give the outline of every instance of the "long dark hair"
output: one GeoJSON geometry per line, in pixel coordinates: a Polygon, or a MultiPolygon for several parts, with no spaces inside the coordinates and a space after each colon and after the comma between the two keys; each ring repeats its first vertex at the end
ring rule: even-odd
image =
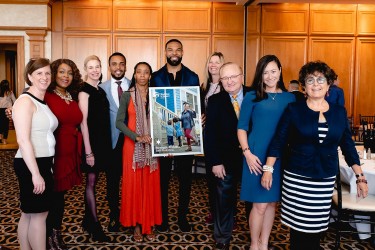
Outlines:
{"type": "Polygon", "coordinates": [[[4,97],[4,96],[9,94],[10,92],[9,81],[5,79],[1,81],[0,86],[0,97],[4,97]]]}
{"type": "Polygon", "coordinates": [[[56,82],[56,77],[58,73],[58,68],[61,64],[65,64],[71,67],[73,74],[73,78],[71,83],[67,88],[66,90],[71,94],[73,99],[77,101],[78,99],[78,93],[80,90],[83,84],[82,76],[78,68],[74,62],[72,60],[68,59],[57,59],[51,63],[51,71],[52,75],[51,82],[50,86],[48,87],[48,91],[52,92],[56,87],[57,83],[56,82]]]}
{"type": "MultiPolygon", "coordinates": [[[[152,69],[150,65],[146,62],[138,62],[134,67],[134,72],[132,78],[131,83],[129,87],[129,92],[131,88],[134,87],[135,95],[137,95],[137,90],[135,86],[136,85],[136,81],[134,75],[135,77],[136,71],[138,66],[144,64],[142,65],[146,65],[149,69],[150,73],[151,76],[152,72],[152,69]]],[[[148,116],[149,112],[149,92],[147,92],[146,101],[146,113],[148,116]]],[[[134,104],[137,105],[137,103],[134,104]]],[[[148,84],[149,86],[149,83],[148,84]]],[[[136,103],[136,100],[135,101],[136,103]]]]}
{"type": "MultiPolygon", "coordinates": [[[[255,73],[251,88],[252,89],[256,91],[256,97],[253,101],[258,102],[260,101],[268,98],[268,94],[265,91],[266,86],[263,82],[263,73],[265,69],[270,62],[275,62],[280,70],[281,68],[281,64],[278,58],[274,55],[265,55],[259,60],[257,64],[255,73]]],[[[281,89],[281,90],[286,92],[287,91],[284,84],[283,79],[282,71],[281,70],[279,80],[277,84],[277,88],[281,89]]]]}

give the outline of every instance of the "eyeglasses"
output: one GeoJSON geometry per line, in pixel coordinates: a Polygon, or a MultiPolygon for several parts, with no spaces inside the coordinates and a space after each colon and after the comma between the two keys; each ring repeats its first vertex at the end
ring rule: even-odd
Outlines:
{"type": "Polygon", "coordinates": [[[238,77],[243,75],[244,74],[240,74],[236,75],[233,75],[228,77],[224,77],[220,78],[220,81],[223,83],[225,83],[232,79],[233,80],[237,79],[238,77]]]}
{"type": "Polygon", "coordinates": [[[311,77],[307,77],[305,80],[305,84],[309,85],[313,85],[315,82],[315,81],[319,84],[323,84],[327,82],[327,79],[324,77],[317,77],[309,76],[311,77]]]}

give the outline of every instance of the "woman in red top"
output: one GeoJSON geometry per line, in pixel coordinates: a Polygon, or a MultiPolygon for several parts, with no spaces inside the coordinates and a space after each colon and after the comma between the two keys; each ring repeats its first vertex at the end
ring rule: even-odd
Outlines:
{"type": "Polygon", "coordinates": [[[82,136],[78,128],[82,120],[82,113],[79,108],[77,101],[78,91],[82,83],[81,75],[75,63],[68,59],[58,59],[51,63],[52,80],[45,97],[45,101],[58,120],[59,125],[54,134],[56,141],[53,171],[54,187],[53,204],[47,218],[47,223],[48,249],[68,249],[64,243],[61,236],[61,228],[64,210],[64,196],[66,191],[70,190],[73,186],[81,184],[82,178],[80,169],[81,155],[82,136]]]}

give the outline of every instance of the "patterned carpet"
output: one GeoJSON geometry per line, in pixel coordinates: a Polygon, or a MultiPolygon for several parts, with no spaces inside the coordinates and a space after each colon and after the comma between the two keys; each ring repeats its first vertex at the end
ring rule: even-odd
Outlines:
{"type": "MultiPolygon", "coordinates": [[[[67,205],[65,209],[65,213],[63,225],[63,231],[64,239],[70,249],[174,249],[178,250],[183,249],[213,249],[212,226],[205,225],[205,217],[208,212],[206,204],[207,198],[207,194],[206,183],[203,175],[197,174],[194,179],[191,198],[189,219],[194,227],[192,233],[180,233],[177,224],[177,181],[174,177],[171,182],[170,207],[170,229],[169,233],[163,234],[158,234],[156,240],[152,242],[146,242],[139,244],[133,243],[132,230],[126,229],[118,233],[108,233],[112,240],[112,243],[103,243],[93,242],[81,229],[81,224],[83,213],[83,187],[79,186],[72,190],[66,195],[67,205]]],[[[12,164],[15,150],[0,150],[0,246],[7,247],[11,249],[19,249],[17,238],[17,225],[20,215],[18,196],[18,184],[14,173],[12,164]]],[[[248,249],[249,243],[249,237],[248,228],[244,211],[244,206],[241,201],[238,206],[239,208],[239,213],[237,217],[238,226],[238,230],[233,233],[233,238],[231,244],[231,249],[248,249]]],[[[277,214],[277,218],[274,224],[271,237],[271,241],[276,249],[289,249],[289,237],[288,228],[280,223],[279,214],[277,214]]],[[[105,177],[101,175],[98,185],[97,197],[99,210],[100,220],[106,228],[108,221],[109,210],[105,198],[105,177]]],[[[341,249],[372,249],[368,242],[364,241],[359,242],[357,239],[349,237],[342,239],[341,249]]],[[[334,249],[334,232],[331,227],[322,239],[321,249],[334,249]]]]}

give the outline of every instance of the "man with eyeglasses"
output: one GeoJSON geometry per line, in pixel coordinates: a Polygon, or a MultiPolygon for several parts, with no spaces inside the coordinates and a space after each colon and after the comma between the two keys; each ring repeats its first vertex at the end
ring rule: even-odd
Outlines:
{"type": "Polygon", "coordinates": [[[208,162],[216,179],[216,189],[214,221],[214,229],[215,249],[219,250],[224,249],[229,249],[230,239],[231,239],[235,216],[237,199],[237,186],[242,170],[243,153],[237,137],[237,126],[240,107],[245,94],[251,90],[244,85],[244,77],[243,72],[240,66],[231,62],[229,62],[222,65],[220,69],[220,80],[225,91],[222,91],[214,95],[209,98],[206,113],[206,123],[205,128],[206,134],[205,141],[207,148],[205,155],[208,162]]]}
{"type": "MultiPolygon", "coordinates": [[[[178,39],[170,39],[165,46],[166,65],[152,74],[150,85],[152,87],[187,86],[199,86],[199,79],[197,74],[185,66],[181,63],[183,55],[183,45],[178,39]]],[[[180,156],[174,157],[174,169],[176,172],[179,182],[179,195],[178,218],[178,223],[179,227],[182,232],[191,232],[191,227],[187,219],[187,215],[190,201],[190,196],[192,177],[193,156],[189,155],[190,156],[180,156]]],[[[168,196],[169,182],[171,174],[172,162],[173,157],[164,157],[160,159],[160,175],[162,207],[162,225],[157,226],[156,229],[160,232],[166,232],[169,230],[168,217],[168,196]]]]}

